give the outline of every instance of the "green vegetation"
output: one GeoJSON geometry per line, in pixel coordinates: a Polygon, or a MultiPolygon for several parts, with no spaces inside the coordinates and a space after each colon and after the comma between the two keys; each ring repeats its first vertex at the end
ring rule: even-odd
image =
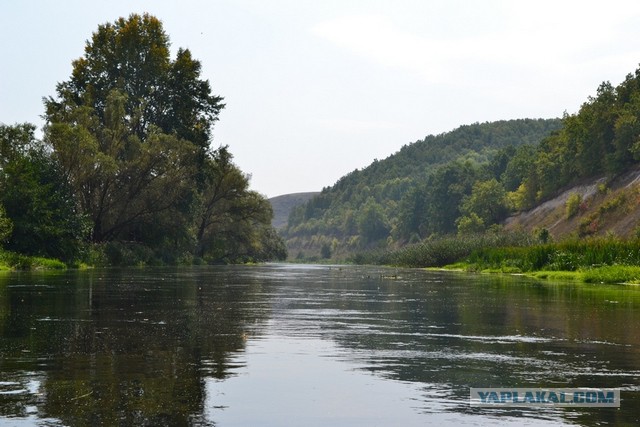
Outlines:
{"type": "Polygon", "coordinates": [[[605,82],[598,88],[596,96],[588,99],[575,115],[565,115],[562,128],[541,143],[522,181],[523,191],[526,196],[522,207],[527,208],[550,196],[561,187],[584,178],[593,177],[606,173],[614,175],[622,172],[635,165],[640,157],[640,146],[637,141],[640,134],[640,126],[637,119],[640,113],[640,69],[628,75],[620,85],[614,88],[609,82],[605,82]]]}
{"type": "Polygon", "coordinates": [[[0,249],[0,271],[21,270],[62,270],[67,268],[66,264],[59,260],[41,257],[33,257],[13,252],[5,251],[0,249]]]}
{"type": "Polygon", "coordinates": [[[509,248],[514,249],[529,246],[534,242],[528,234],[520,233],[488,232],[483,234],[472,234],[464,236],[448,236],[430,239],[417,244],[408,245],[393,251],[383,250],[358,253],[351,260],[358,264],[382,264],[407,267],[423,268],[428,267],[443,267],[463,261],[476,252],[482,250],[509,248]]]}
{"type": "Polygon", "coordinates": [[[623,240],[612,238],[595,238],[587,240],[570,240],[558,243],[543,243],[523,233],[486,233],[476,235],[441,238],[406,247],[396,251],[372,252],[355,256],[353,261],[357,263],[372,263],[411,267],[436,267],[477,272],[525,274],[540,278],[559,280],[576,280],[588,283],[640,283],[640,240],[623,240]]]}
{"type": "Polygon", "coordinates": [[[606,266],[588,269],[582,271],[582,281],[589,283],[640,283],[640,266],[616,265],[612,266],[606,266]]]}
{"type": "Polygon", "coordinates": [[[580,206],[582,202],[582,198],[580,194],[572,193],[569,197],[566,203],[566,216],[568,219],[573,217],[579,212],[580,206]]]}
{"type": "Polygon", "coordinates": [[[441,267],[449,265],[475,270],[535,274],[548,277],[569,277],[588,282],[634,282],[639,280],[640,252],[640,217],[637,213],[640,190],[636,180],[616,181],[632,170],[637,170],[640,156],[640,74],[639,68],[616,87],[604,82],[574,115],[565,114],[561,120],[521,120],[470,125],[411,144],[383,161],[376,161],[364,170],[351,173],[293,212],[283,234],[292,253],[317,255],[322,245],[332,240],[340,243],[333,246],[332,257],[359,263],[377,263],[418,267],[441,267]],[[517,226],[504,226],[512,233],[500,231],[509,215],[530,210],[573,187],[577,188],[596,179],[600,182],[589,190],[577,190],[549,208],[554,214],[547,223],[536,223],[534,215],[521,224],[531,233],[515,232],[517,226]],[[563,225],[559,236],[552,235],[558,223],[563,225]]]}
{"type": "MultiPolygon", "coordinates": [[[[71,265],[80,261],[102,264],[137,265],[141,264],[210,263],[259,261],[286,258],[286,247],[271,225],[272,211],[269,202],[261,195],[249,189],[249,177],[235,165],[228,147],[210,148],[213,127],[224,104],[221,97],[212,95],[209,82],[200,78],[201,66],[186,49],[178,49],[175,60],[170,58],[168,37],[158,19],[146,14],[121,18],[112,24],[101,25],[86,44],[84,56],[74,61],[70,79],[57,85],[56,96],[47,98],[43,141],[35,139],[33,124],[0,125],[0,246],[44,268],[47,263],[40,258],[55,258],[71,265]]],[[[16,263],[26,267],[27,261],[16,263]]]]}
{"type": "Polygon", "coordinates": [[[475,265],[480,269],[489,268],[499,269],[505,266],[516,267],[522,272],[545,270],[554,271],[575,271],[604,266],[624,265],[629,266],[640,265],[640,241],[625,241],[609,238],[596,238],[587,240],[576,240],[539,245],[533,245],[521,247],[487,247],[476,250],[468,257],[468,263],[475,265]]]}
{"type": "Polygon", "coordinates": [[[431,236],[457,232],[459,226],[462,232],[473,231],[484,231],[503,218],[509,211],[508,191],[515,190],[521,181],[520,162],[527,164],[535,151],[534,146],[562,124],[560,120],[533,120],[527,119],[468,125],[444,134],[432,136],[403,147],[400,151],[384,160],[374,162],[367,168],[350,173],[306,203],[293,210],[289,218],[288,225],[282,232],[291,254],[305,253],[308,258],[319,256],[322,244],[338,241],[333,254],[334,259],[346,259],[355,253],[376,248],[392,248],[422,240],[431,236]]]}

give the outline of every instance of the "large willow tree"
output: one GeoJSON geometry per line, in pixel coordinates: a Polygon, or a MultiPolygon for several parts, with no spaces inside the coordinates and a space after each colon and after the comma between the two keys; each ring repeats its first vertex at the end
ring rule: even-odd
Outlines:
{"type": "MultiPolygon", "coordinates": [[[[232,163],[223,171],[212,172],[217,166],[218,151],[211,151],[212,129],[224,104],[221,97],[213,95],[208,81],[201,78],[201,63],[193,58],[189,50],[178,49],[175,59],[171,59],[169,39],[159,19],[146,14],[136,15],[99,26],[86,45],[84,55],[73,62],[73,70],[70,79],[57,85],[56,96],[45,99],[46,113],[45,140],[49,144],[76,196],[78,205],[92,221],[91,239],[95,242],[138,242],[165,254],[194,253],[206,258],[209,247],[216,247],[215,254],[226,253],[226,259],[234,260],[234,254],[219,250],[213,222],[202,232],[202,215],[216,177],[222,173],[243,174],[232,163]]],[[[245,182],[226,180],[232,185],[237,184],[238,188],[224,190],[236,199],[254,200],[256,195],[249,191],[245,182]]],[[[237,227],[267,227],[271,212],[259,210],[253,222],[237,221],[237,227]]],[[[256,239],[241,255],[251,257],[264,248],[263,236],[249,233],[256,239]]],[[[225,204],[223,199],[217,201],[216,212],[225,204]]],[[[226,216],[233,222],[234,211],[228,211],[226,216]]]]}

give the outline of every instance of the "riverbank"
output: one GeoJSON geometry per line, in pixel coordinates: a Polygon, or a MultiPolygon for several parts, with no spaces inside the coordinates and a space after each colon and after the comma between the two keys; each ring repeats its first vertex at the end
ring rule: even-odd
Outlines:
{"type": "Polygon", "coordinates": [[[585,240],[569,240],[562,242],[519,247],[488,247],[475,250],[464,260],[468,270],[483,271],[483,270],[526,274],[537,278],[561,280],[575,280],[586,283],[640,283],[640,239],[624,240],[612,238],[600,238],[585,240]]]}
{"type": "Polygon", "coordinates": [[[59,260],[41,257],[36,257],[19,254],[12,252],[0,250],[0,271],[50,270],[63,270],[67,268],[66,264],[59,260]]]}
{"type": "Polygon", "coordinates": [[[566,240],[559,242],[543,242],[541,238],[521,233],[502,233],[462,236],[451,236],[430,240],[393,251],[360,255],[354,261],[358,264],[366,263],[418,268],[439,268],[454,269],[471,272],[521,274],[544,279],[561,280],[573,280],[588,283],[640,283],[640,238],[624,240],[612,237],[566,240]]]}
{"type": "Polygon", "coordinates": [[[433,269],[435,270],[456,271],[472,273],[491,274],[503,274],[520,275],[544,280],[573,281],[582,283],[599,284],[640,284],[640,266],[626,266],[620,265],[592,267],[575,271],[543,270],[521,272],[516,269],[480,269],[477,265],[468,263],[458,263],[442,267],[433,269]]]}

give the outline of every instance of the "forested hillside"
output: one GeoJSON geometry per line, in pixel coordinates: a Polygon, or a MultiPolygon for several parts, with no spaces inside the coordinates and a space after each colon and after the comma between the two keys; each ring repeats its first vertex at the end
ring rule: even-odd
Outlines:
{"type": "Polygon", "coordinates": [[[586,178],[602,175],[614,176],[628,170],[638,163],[640,156],[640,70],[636,70],[633,74],[628,74],[623,82],[615,88],[608,81],[599,86],[594,97],[589,97],[576,114],[564,116],[562,129],[545,139],[534,153],[521,159],[524,173],[518,192],[518,209],[527,209],[552,196],[562,187],[586,178]]]}
{"type": "Polygon", "coordinates": [[[542,120],[524,119],[462,126],[454,131],[434,136],[428,136],[423,140],[405,146],[398,152],[383,160],[377,160],[363,170],[356,170],[342,178],[334,186],[326,188],[316,197],[293,211],[284,234],[291,257],[340,257],[357,250],[403,243],[423,238],[435,233],[449,233],[456,230],[456,222],[463,210],[460,202],[471,193],[474,183],[500,181],[510,190],[516,189],[522,178],[520,168],[508,161],[514,157],[521,158],[535,150],[534,146],[562,125],[559,119],[542,120]]]}
{"type": "MultiPolygon", "coordinates": [[[[599,178],[602,205],[590,206],[598,200],[588,200],[578,192],[567,198],[563,207],[576,230],[563,230],[561,234],[582,237],[616,231],[603,229],[606,217],[628,215],[637,207],[635,181],[610,196],[606,183],[636,167],[640,158],[640,70],[636,70],[615,88],[609,81],[601,84],[576,113],[552,120],[519,120],[463,126],[449,133],[429,137],[408,146],[383,161],[376,161],[364,170],[353,172],[292,213],[285,233],[291,256],[338,257],[373,249],[395,249],[406,244],[452,234],[465,235],[499,229],[506,218],[515,213],[529,210],[575,184],[599,178]]],[[[535,229],[551,238],[545,224],[527,224],[529,230],[535,229]]],[[[625,223],[623,237],[627,237],[629,229],[638,225],[625,223]]]]}

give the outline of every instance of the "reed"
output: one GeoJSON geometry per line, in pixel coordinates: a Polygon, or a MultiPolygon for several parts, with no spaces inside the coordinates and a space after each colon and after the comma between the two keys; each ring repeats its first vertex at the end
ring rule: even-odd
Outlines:
{"type": "Polygon", "coordinates": [[[576,239],[553,243],[540,244],[537,239],[522,233],[494,233],[485,235],[451,236],[430,240],[394,251],[360,254],[353,260],[357,263],[382,264],[411,267],[443,267],[452,265],[466,270],[511,273],[535,273],[535,277],[560,278],[584,281],[588,283],[640,283],[640,239],[622,240],[611,237],[606,238],[576,239]]]}
{"type": "Polygon", "coordinates": [[[493,247],[479,248],[468,257],[467,262],[479,269],[496,269],[517,266],[523,272],[546,270],[551,271],[574,271],[590,269],[602,266],[640,266],[640,240],[624,241],[612,238],[601,238],[585,240],[574,240],[542,245],[534,245],[526,247],[493,247]]]}
{"type": "Polygon", "coordinates": [[[484,248],[511,247],[520,247],[532,244],[532,237],[523,233],[489,233],[487,234],[474,234],[463,236],[447,236],[428,240],[418,244],[410,245],[395,251],[377,252],[371,252],[363,254],[359,254],[354,258],[354,262],[362,264],[364,263],[381,264],[410,267],[441,267],[464,260],[473,253],[484,248]]]}

